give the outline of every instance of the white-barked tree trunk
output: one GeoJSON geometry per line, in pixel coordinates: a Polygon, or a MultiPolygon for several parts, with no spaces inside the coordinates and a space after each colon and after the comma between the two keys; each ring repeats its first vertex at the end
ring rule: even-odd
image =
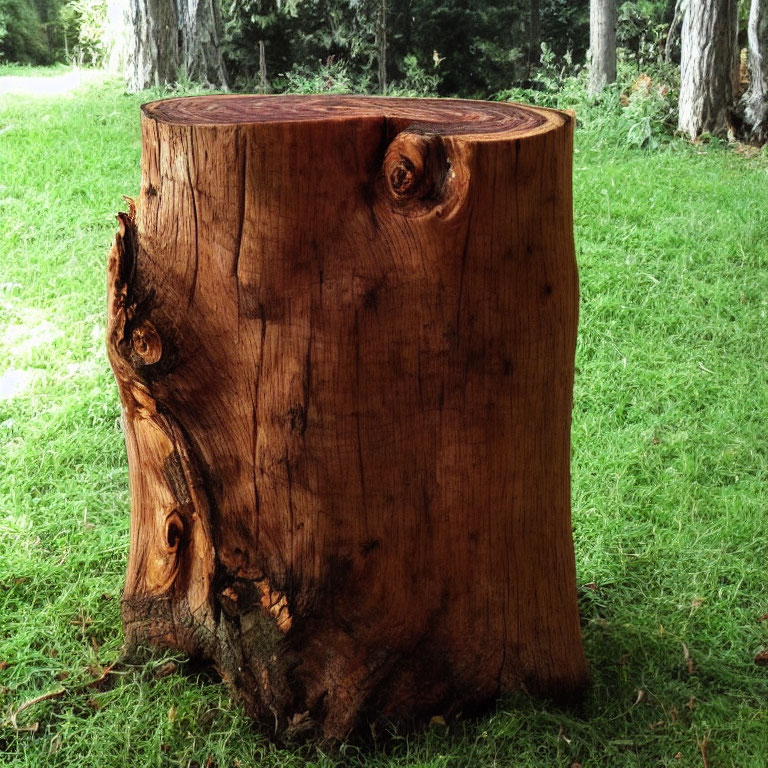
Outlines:
{"type": "Polygon", "coordinates": [[[127,17],[130,28],[125,71],[127,90],[135,92],[185,79],[209,86],[227,89],[226,70],[220,48],[221,21],[218,0],[124,0],[127,4],[127,17]]]}
{"type": "Polygon", "coordinates": [[[752,0],[748,24],[748,49],[749,87],[743,98],[744,114],[744,129],[745,137],[761,145],[768,140],[768,0],[752,0]]]}
{"type": "Polygon", "coordinates": [[[590,33],[589,78],[588,91],[591,96],[599,96],[606,85],[616,81],[616,39],[617,9],[616,0],[590,0],[590,33]]]}
{"type": "Polygon", "coordinates": [[[681,82],[679,104],[679,129],[693,139],[704,133],[725,137],[731,128],[731,112],[734,106],[735,90],[735,78],[738,74],[738,52],[737,43],[738,21],[738,0],[690,0],[684,14],[681,37],[681,82]]]}

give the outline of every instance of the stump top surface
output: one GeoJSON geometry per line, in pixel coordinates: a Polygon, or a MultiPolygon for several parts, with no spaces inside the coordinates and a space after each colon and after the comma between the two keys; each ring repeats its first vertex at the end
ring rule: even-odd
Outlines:
{"type": "Polygon", "coordinates": [[[291,95],[210,95],[165,99],[144,104],[142,108],[145,117],[164,123],[193,126],[339,121],[362,119],[391,119],[408,121],[443,134],[470,135],[474,138],[489,137],[517,138],[542,132],[560,126],[569,118],[566,113],[512,103],[433,98],[425,99],[376,97],[349,95],[291,95]]]}

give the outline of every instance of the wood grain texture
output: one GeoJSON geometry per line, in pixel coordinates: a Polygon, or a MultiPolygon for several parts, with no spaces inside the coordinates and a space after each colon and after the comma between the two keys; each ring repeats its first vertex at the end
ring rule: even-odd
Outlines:
{"type": "Polygon", "coordinates": [[[142,187],[138,202],[121,220],[109,264],[109,354],[124,406],[131,489],[131,551],[122,609],[127,640],[179,648],[212,661],[241,696],[250,714],[279,737],[309,730],[340,740],[369,718],[384,717],[399,723],[471,710],[519,686],[563,698],[576,693],[587,679],[578,618],[570,509],[570,425],[578,301],[571,200],[572,120],[567,114],[506,104],[333,96],[206,96],[156,102],[143,107],[142,187]]]}

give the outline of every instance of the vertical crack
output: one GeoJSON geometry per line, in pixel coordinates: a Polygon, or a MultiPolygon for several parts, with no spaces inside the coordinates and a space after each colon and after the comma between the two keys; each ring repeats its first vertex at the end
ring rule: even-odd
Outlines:
{"type": "MultiPolygon", "coordinates": [[[[240,156],[240,175],[242,182],[240,189],[239,203],[238,226],[235,243],[235,255],[233,267],[233,276],[237,279],[242,246],[242,242],[244,226],[246,201],[248,163],[247,142],[247,134],[236,141],[236,151],[240,156]]],[[[238,317],[239,315],[239,281],[238,279],[238,317]]]]}
{"type": "Polygon", "coordinates": [[[355,376],[356,374],[357,407],[355,412],[356,420],[356,429],[358,462],[363,513],[365,532],[365,537],[368,538],[368,507],[362,445],[360,405],[360,349],[359,326],[359,314],[355,309],[354,322],[355,376]]]}
{"type": "Polygon", "coordinates": [[[197,207],[196,194],[195,189],[192,183],[190,165],[190,158],[195,167],[195,171],[197,176],[197,165],[195,156],[193,126],[189,126],[189,155],[186,166],[192,204],[195,236],[195,259],[192,280],[187,305],[187,310],[191,305],[196,291],[199,263],[199,228],[197,207]]]}
{"type": "Polygon", "coordinates": [[[264,305],[260,303],[259,310],[261,325],[259,358],[254,385],[252,412],[252,478],[254,498],[255,524],[255,540],[258,546],[260,535],[260,498],[258,490],[257,473],[258,416],[258,403],[260,383],[264,362],[266,334],[266,314],[264,305]]]}

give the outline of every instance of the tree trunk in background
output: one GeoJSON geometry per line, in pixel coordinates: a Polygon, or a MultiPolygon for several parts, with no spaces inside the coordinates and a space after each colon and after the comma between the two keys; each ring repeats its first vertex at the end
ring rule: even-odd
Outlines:
{"type": "Polygon", "coordinates": [[[730,115],[734,106],[735,82],[738,76],[738,57],[737,42],[738,20],[738,0],[689,0],[684,13],[681,37],[681,81],[679,103],[679,129],[693,139],[706,132],[718,136],[726,137],[731,125],[730,115]]]}
{"type": "Polygon", "coordinates": [[[764,0],[752,0],[748,25],[748,47],[749,87],[743,98],[745,131],[746,138],[762,145],[768,138],[768,3],[764,0]]]}
{"type": "Polygon", "coordinates": [[[127,88],[131,93],[177,81],[179,74],[178,22],[175,2],[171,0],[130,0],[129,9],[130,27],[132,31],[129,42],[127,56],[126,80],[127,88]]]}
{"type": "Polygon", "coordinates": [[[377,11],[376,36],[377,55],[378,65],[378,79],[379,91],[382,95],[386,94],[387,86],[387,9],[386,0],[379,0],[377,11]]]}
{"type": "Polygon", "coordinates": [[[133,30],[132,25],[132,10],[129,0],[108,0],[103,40],[106,52],[106,66],[110,72],[124,76],[128,69],[129,52],[132,45],[133,30]]]}
{"type": "Polygon", "coordinates": [[[221,23],[217,0],[133,0],[129,0],[130,6],[129,16],[131,33],[128,48],[126,75],[127,89],[132,92],[176,82],[182,77],[204,85],[222,88],[227,86],[225,67],[219,46],[219,39],[221,23]]]}
{"type": "Polygon", "coordinates": [[[590,55],[588,93],[592,96],[599,96],[606,85],[616,81],[616,39],[617,9],[616,0],[590,0],[590,55]]]}
{"type": "Polygon", "coordinates": [[[675,0],[669,29],[666,37],[664,53],[665,62],[669,64],[676,60],[679,55],[680,35],[680,30],[682,23],[684,8],[687,0],[675,0]]]}
{"type": "Polygon", "coordinates": [[[528,40],[527,44],[526,67],[526,79],[530,79],[534,69],[540,61],[541,45],[540,23],[541,13],[540,0],[530,0],[527,30],[527,36],[528,40]]]}
{"type": "Polygon", "coordinates": [[[180,59],[184,76],[191,81],[215,88],[227,88],[227,74],[220,48],[220,39],[222,26],[218,0],[176,0],[178,4],[178,19],[180,34],[180,59]]]}
{"type": "Polygon", "coordinates": [[[270,90],[270,86],[268,78],[267,69],[265,47],[265,43],[263,40],[259,40],[259,88],[261,93],[268,93],[270,90]]]}
{"type": "Polygon", "coordinates": [[[398,723],[468,712],[520,687],[561,698],[573,697],[587,678],[580,633],[570,515],[570,427],[578,303],[571,193],[573,119],[564,113],[499,103],[325,96],[208,96],[156,102],[143,107],[142,187],[137,210],[123,216],[109,264],[108,352],[122,398],[131,487],[131,549],[122,607],[127,642],[173,647],[212,661],[244,701],[248,712],[276,736],[309,729],[335,741],[377,715],[398,723]]]}

